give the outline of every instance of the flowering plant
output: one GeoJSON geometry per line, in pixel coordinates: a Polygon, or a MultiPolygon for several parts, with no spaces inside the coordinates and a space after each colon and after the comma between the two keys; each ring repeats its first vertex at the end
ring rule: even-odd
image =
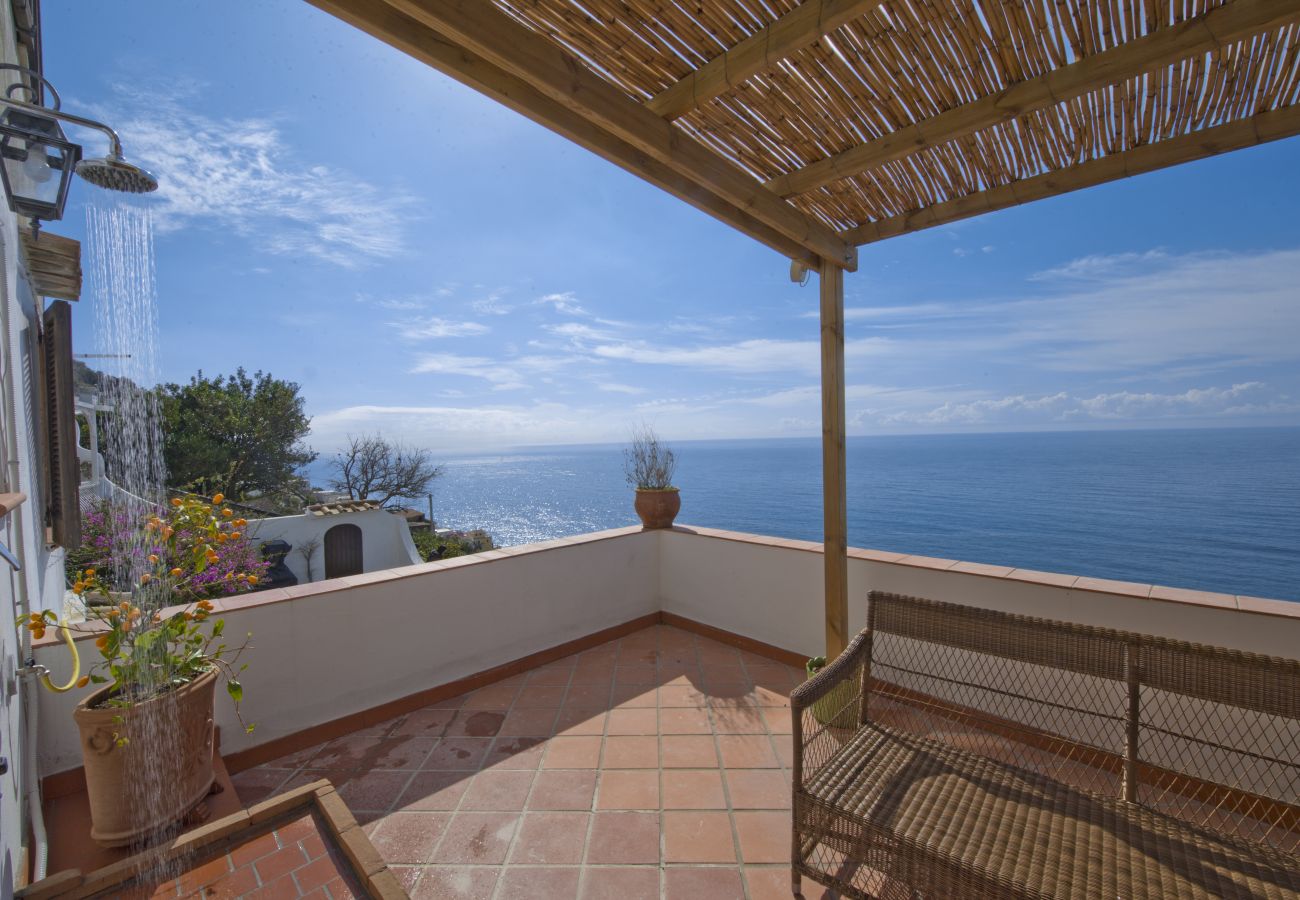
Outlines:
{"type": "MultiPolygon", "coordinates": [[[[112,567],[89,566],[76,572],[72,590],[81,598],[107,601],[108,605],[87,605],[87,624],[67,626],[72,630],[97,634],[95,643],[101,657],[77,685],[112,683],[104,706],[129,707],[161,695],[215,670],[226,677],[226,688],[238,711],[243,692],[238,676],[247,666],[235,667],[248,642],[233,648],[223,642],[225,620],[212,618],[215,597],[255,588],[266,566],[243,531],[247,522],[222,505],[223,495],[217,494],[210,503],[198,498],[173,499],[166,511],[148,514],[134,533],[122,527],[126,522],[111,510],[103,513],[104,530],[111,536],[102,543],[112,567]],[[120,599],[116,589],[130,587],[130,599],[120,599]]],[[[58,618],[51,610],[19,618],[38,640],[58,618]]],[[[102,540],[93,529],[92,544],[102,540]]]]}

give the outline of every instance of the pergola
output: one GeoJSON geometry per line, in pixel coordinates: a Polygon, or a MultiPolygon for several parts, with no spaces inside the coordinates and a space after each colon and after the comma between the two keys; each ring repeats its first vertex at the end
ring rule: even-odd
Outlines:
{"type": "Polygon", "coordinates": [[[1300,0],[460,0],[309,0],[316,5],[630,171],[820,274],[826,628],[827,656],[838,655],[848,637],[843,322],[843,273],[856,270],[859,245],[1300,133],[1300,0]]]}

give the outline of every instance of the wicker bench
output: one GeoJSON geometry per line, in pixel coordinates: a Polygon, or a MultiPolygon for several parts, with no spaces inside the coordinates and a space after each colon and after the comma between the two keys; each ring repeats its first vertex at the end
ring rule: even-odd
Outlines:
{"type": "Polygon", "coordinates": [[[793,873],[795,894],[806,876],[849,897],[1013,898],[1299,898],[1300,882],[1300,662],[1139,635],[874,592],[869,596],[868,626],[828,668],[793,692],[793,873]]]}

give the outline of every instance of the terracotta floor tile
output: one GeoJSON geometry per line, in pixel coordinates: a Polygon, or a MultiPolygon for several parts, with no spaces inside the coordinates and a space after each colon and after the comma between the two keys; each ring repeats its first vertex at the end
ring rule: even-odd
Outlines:
{"type": "Polygon", "coordinates": [[[597,768],[599,764],[602,740],[599,736],[558,736],[549,740],[547,749],[541,767],[548,769],[562,769],[597,768]]]}
{"type": "Polygon", "coordinates": [[[506,715],[505,711],[476,709],[467,707],[460,710],[448,725],[444,733],[448,737],[490,738],[498,734],[506,715]]]}
{"type": "Polygon", "coordinates": [[[539,737],[508,736],[495,738],[482,764],[483,768],[520,769],[538,769],[546,747],[546,739],[539,737]]]}
{"type": "Polygon", "coordinates": [[[791,787],[789,782],[781,771],[773,769],[751,769],[749,770],[726,770],[726,777],[732,808],[737,809],[765,809],[774,810],[789,809],[791,804],[791,787]]]}
{"type": "Polygon", "coordinates": [[[266,833],[231,849],[230,855],[234,867],[242,867],[278,849],[279,845],[273,833],[266,833]]]}
{"type": "Polygon", "coordinates": [[[758,707],[744,705],[725,708],[714,708],[711,712],[715,732],[719,734],[765,734],[767,730],[765,720],[758,707]]]}
{"type": "Polygon", "coordinates": [[[594,684],[574,684],[569,686],[563,703],[563,707],[576,708],[608,708],[611,695],[612,685],[612,679],[610,682],[594,684]]]}
{"type": "MultiPolygon", "coordinates": [[[[792,894],[790,869],[786,867],[763,867],[745,866],[744,876],[747,883],[751,900],[791,900],[792,894]]],[[[801,895],[804,900],[838,900],[838,895],[826,889],[807,878],[802,878],[801,883],[801,895]]],[[[907,896],[908,892],[904,891],[900,896],[907,896]]]]}
{"type": "Polygon", "coordinates": [[[574,669],[571,681],[571,686],[582,685],[608,685],[612,683],[614,670],[613,659],[607,660],[594,661],[590,663],[580,662],[574,669]]]}
{"type": "Polygon", "coordinates": [[[657,676],[657,665],[652,661],[626,665],[620,662],[615,670],[614,677],[615,684],[651,685],[655,683],[657,676]]]}
{"type": "Polygon", "coordinates": [[[424,762],[423,769],[430,770],[477,769],[481,765],[492,742],[489,738],[444,738],[434,748],[424,762]]]}
{"type": "Polygon", "coordinates": [[[511,851],[510,864],[553,865],[575,865],[581,863],[590,822],[590,813],[580,812],[543,812],[526,814],[521,819],[518,836],[511,851]]]}
{"type": "Polygon", "coordinates": [[[253,866],[257,873],[259,880],[264,884],[274,881],[280,877],[288,874],[305,864],[307,860],[301,849],[295,845],[281,849],[258,860],[253,866]]]}
{"type": "Polygon", "coordinates": [[[635,709],[617,709],[610,712],[607,719],[606,734],[611,735],[657,735],[657,709],[635,709]]]}
{"type": "Polygon", "coordinates": [[[579,900],[660,900],[660,870],[656,867],[620,867],[610,868],[586,867],[579,900]]]}
{"type": "Polygon", "coordinates": [[[662,764],[664,768],[703,768],[716,767],[718,763],[713,737],[706,735],[666,735],[661,738],[662,756],[662,764]]]}
{"type": "Polygon", "coordinates": [[[703,675],[707,685],[718,684],[751,686],[752,682],[747,670],[742,665],[712,664],[705,662],[702,666],[703,675]]]}
{"type": "Polygon", "coordinates": [[[772,735],[772,742],[775,748],[778,759],[782,766],[788,769],[793,768],[794,751],[792,735],[788,734],[772,735]]]}
{"type": "Polygon", "coordinates": [[[366,734],[350,734],[328,742],[314,757],[310,765],[315,768],[356,769],[362,765],[368,752],[372,751],[382,740],[382,736],[366,734]]]}
{"type": "Polygon", "coordinates": [[[390,734],[397,735],[408,735],[424,737],[442,737],[447,725],[456,717],[457,709],[431,708],[424,708],[413,712],[400,721],[390,734]]]}
{"type": "Polygon", "coordinates": [[[474,812],[462,812],[454,815],[446,828],[442,839],[435,851],[433,858],[434,863],[452,863],[482,865],[498,865],[503,862],[518,824],[519,815],[514,813],[474,812]]]}
{"type": "Polygon", "coordinates": [[[655,812],[598,812],[594,814],[586,855],[586,863],[591,864],[618,864],[623,865],[658,864],[660,857],[660,835],[659,814],[655,812]]]}
{"type": "Polygon", "coordinates": [[[631,708],[654,708],[657,704],[657,685],[653,683],[645,684],[631,684],[615,685],[612,691],[610,703],[612,708],[626,709],[631,708]]]}
{"type": "Polygon", "coordinates": [[[657,768],[659,764],[659,738],[651,736],[612,736],[605,739],[601,767],[608,769],[646,769],[657,768]]]}
{"type": "Polygon", "coordinates": [[[736,811],[734,815],[742,860],[747,863],[776,863],[789,861],[791,851],[791,815],[787,812],[736,811]]]}
{"type": "Polygon", "coordinates": [[[495,734],[502,736],[530,736],[549,737],[553,732],[558,710],[553,708],[515,708],[507,714],[495,734]]]}
{"type": "Polygon", "coordinates": [[[712,730],[708,710],[702,708],[686,707],[666,707],[659,710],[660,734],[710,734],[712,730]]]}
{"type": "Polygon", "coordinates": [[[765,735],[719,735],[717,741],[724,768],[777,768],[779,763],[769,738],[765,735]]]}
{"type": "Polygon", "coordinates": [[[668,770],[663,772],[663,809],[726,809],[727,805],[720,770],[700,771],[668,770]]]}
{"type": "Polygon", "coordinates": [[[308,764],[312,758],[324,747],[327,742],[322,742],[282,756],[265,764],[267,768],[297,768],[308,764]]]}
{"type": "Polygon", "coordinates": [[[723,863],[734,864],[736,859],[730,816],[725,812],[675,811],[663,812],[664,863],[723,863]]]}
{"type": "Polygon", "coordinates": [[[490,867],[446,867],[440,866],[426,869],[419,879],[411,896],[412,900],[491,900],[498,876],[498,869],[490,867]]]}
{"type": "Polygon", "coordinates": [[[690,707],[703,708],[707,706],[708,696],[698,686],[691,684],[671,684],[659,687],[659,705],[663,707],[690,707]]]}
{"type": "Polygon", "coordinates": [[[573,673],[574,665],[570,663],[557,663],[535,669],[528,674],[527,681],[527,686],[540,685],[558,685],[563,686],[568,684],[573,673]]]}
{"type": "Polygon", "coordinates": [[[659,806],[660,773],[656,770],[614,770],[601,773],[597,790],[597,809],[624,809],[657,810],[659,806]]]}
{"type": "Polygon", "coordinates": [[[528,804],[529,810],[591,810],[595,790],[596,772],[588,770],[543,770],[538,772],[528,804]]]}
{"type": "Polygon", "coordinates": [[[389,866],[389,870],[393,873],[399,883],[407,892],[408,896],[413,892],[416,884],[424,870],[420,867],[414,866],[400,866],[389,866]]]}
{"type": "Polygon", "coordinates": [[[750,692],[750,700],[759,707],[788,708],[790,704],[788,691],[776,691],[767,687],[757,686],[750,692]]]}
{"type": "Polygon", "coordinates": [[[739,869],[734,867],[671,867],[664,870],[664,900],[695,900],[706,897],[710,900],[746,900],[739,869]]]}
{"type": "Polygon", "coordinates": [[[467,695],[463,705],[465,709],[479,709],[500,710],[509,709],[522,686],[518,683],[499,682],[484,687],[467,695]]]}
{"type": "Polygon", "coordinates": [[[739,653],[736,649],[707,639],[702,639],[697,645],[697,655],[702,665],[706,667],[713,666],[741,666],[741,659],[739,653]]]}
{"type": "Polygon", "coordinates": [[[606,708],[580,707],[563,707],[560,712],[555,724],[555,734],[560,735],[599,735],[604,733],[605,720],[607,713],[606,708]]]}
{"type": "Polygon", "coordinates": [[[528,868],[512,867],[505,869],[494,900],[570,900],[577,896],[581,871],[578,867],[554,868],[528,868]]]}
{"type": "Polygon", "coordinates": [[[444,832],[451,818],[450,813],[434,812],[403,812],[388,815],[379,821],[368,837],[386,863],[424,864],[430,861],[434,848],[444,832]]]}
{"type": "Polygon", "coordinates": [[[424,771],[415,774],[404,789],[397,802],[396,809],[415,811],[442,810],[451,810],[455,809],[470,782],[471,773],[464,771],[424,771]]]}
{"type": "Polygon", "coordinates": [[[294,769],[273,769],[256,767],[232,775],[231,780],[242,805],[249,806],[278,793],[278,789],[294,774],[294,769]]]}
{"type": "Polygon", "coordinates": [[[564,685],[533,684],[524,687],[519,693],[512,708],[553,708],[557,709],[561,706],[566,690],[564,685]]]}
{"type": "Polygon", "coordinates": [[[792,733],[792,720],[790,708],[762,708],[761,711],[770,733],[788,735],[792,733]]]}
{"type": "Polygon", "coordinates": [[[533,770],[494,769],[479,772],[473,779],[460,804],[461,810],[502,811],[523,811],[534,776],[533,770]]]}
{"type": "Polygon", "coordinates": [[[395,804],[411,777],[412,773],[404,772],[386,772],[376,771],[362,774],[338,789],[338,794],[354,813],[360,810],[373,810],[386,811],[395,804]]]}

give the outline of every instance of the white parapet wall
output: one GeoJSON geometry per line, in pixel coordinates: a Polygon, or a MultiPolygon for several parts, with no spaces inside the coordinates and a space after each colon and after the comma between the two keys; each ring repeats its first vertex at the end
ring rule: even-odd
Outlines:
{"type": "MultiPolygon", "coordinates": [[[[1291,658],[1300,657],[1300,603],[1195,591],[868,550],[849,549],[849,623],[851,635],[865,627],[867,592],[879,590],[1015,613],[1162,636],[1291,658]]],[[[662,534],[660,552],[660,601],[662,610],[802,654],[816,655],[825,651],[822,544],[700,528],[679,528],[662,534]]]]}
{"type": "MultiPolygon", "coordinates": [[[[216,705],[224,753],[230,754],[442,685],[642,617],[669,613],[809,657],[824,652],[821,544],[696,528],[654,532],[627,528],[242,596],[221,604],[229,638],[254,635],[246,658],[244,718],[257,726],[252,736],[242,733],[224,696],[216,705]]],[[[864,627],[867,591],[875,589],[1291,657],[1300,653],[1300,604],[1123,583],[862,550],[849,551],[850,629],[864,627]]],[[[83,691],[60,695],[43,693],[40,708],[40,756],[43,775],[75,768],[82,762],[70,710],[83,691]]],[[[61,677],[67,670],[67,652],[52,632],[37,646],[37,659],[61,677]]],[[[93,643],[81,640],[82,652],[94,657],[93,643]]]]}
{"type": "MultiPolygon", "coordinates": [[[[656,534],[627,529],[581,537],[248,595],[221,605],[228,640],[235,642],[251,631],[252,646],[245,656],[243,718],[256,726],[252,735],[243,733],[226,696],[218,694],[216,720],[222,731],[222,752],[228,754],[441,685],[658,611],[658,542],[656,534]]],[[[59,695],[43,692],[40,705],[40,755],[43,775],[74,768],[82,763],[71,710],[84,691],[59,695]]],[[[66,647],[52,642],[53,631],[38,648],[37,659],[61,677],[68,667],[66,647]]],[[[82,639],[81,652],[94,658],[94,643],[82,639]]]]}

